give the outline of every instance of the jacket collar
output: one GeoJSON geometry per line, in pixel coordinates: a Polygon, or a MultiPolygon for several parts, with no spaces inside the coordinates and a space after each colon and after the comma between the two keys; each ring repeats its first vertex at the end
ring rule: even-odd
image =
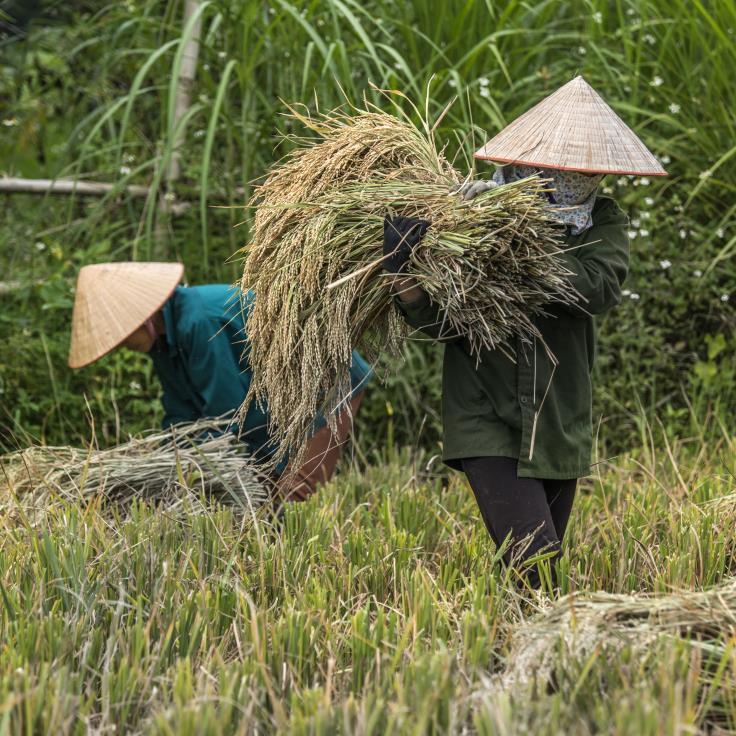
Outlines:
{"type": "Polygon", "coordinates": [[[166,301],[161,310],[163,316],[165,327],[165,334],[158,338],[156,345],[159,349],[167,351],[168,355],[172,356],[176,355],[179,351],[174,313],[175,302],[178,292],[181,287],[177,287],[170,298],[166,301]]]}

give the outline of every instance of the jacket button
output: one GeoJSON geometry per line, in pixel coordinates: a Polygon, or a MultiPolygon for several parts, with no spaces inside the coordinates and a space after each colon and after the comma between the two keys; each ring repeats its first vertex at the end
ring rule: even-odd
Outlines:
{"type": "Polygon", "coordinates": [[[527,398],[526,396],[522,396],[521,395],[520,400],[522,404],[526,404],[527,402],[527,398]]]}

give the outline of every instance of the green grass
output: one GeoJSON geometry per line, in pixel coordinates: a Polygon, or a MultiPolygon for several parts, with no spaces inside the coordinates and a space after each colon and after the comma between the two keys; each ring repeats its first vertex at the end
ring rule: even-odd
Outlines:
{"type": "MultiPolygon", "coordinates": [[[[665,734],[705,732],[709,724],[736,729],[734,650],[725,637],[698,647],[686,638],[662,637],[643,649],[611,642],[582,661],[561,653],[554,674],[556,688],[530,684],[504,691],[494,678],[506,668],[510,636],[535,612],[535,601],[516,594],[512,574],[501,569],[466,484],[455,475],[448,486],[423,472],[424,460],[405,452],[383,462],[345,472],[307,504],[289,506],[278,533],[263,522],[255,528],[225,509],[175,519],[141,504],[116,517],[99,504],[55,508],[42,526],[30,529],[16,519],[3,519],[1,548],[0,733],[83,733],[87,730],[169,734],[294,733],[461,733],[576,733],[665,734]]],[[[733,441],[724,435],[706,447],[695,441],[623,458],[584,485],[576,504],[560,568],[563,590],[632,593],[709,589],[733,578],[736,547],[733,469],[723,463],[734,454],[733,441]]]]}
{"type": "MultiPolygon", "coordinates": [[[[417,101],[427,97],[431,117],[458,97],[437,131],[460,168],[469,166],[472,149],[540,97],[582,72],[667,164],[672,176],[662,181],[608,180],[605,184],[632,217],[633,259],[628,288],[641,299],[629,299],[603,324],[596,404],[603,416],[602,432],[620,448],[628,445],[640,403],[653,415],[664,404],[686,419],[689,411],[681,389],[732,410],[736,405],[729,355],[733,347],[735,295],[733,256],[735,99],[729,71],[736,63],[736,9],[732,2],[641,0],[592,0],[527,2],[344,0],[214,0],[202,4],[203,35],[191,110],[183,125],[182,178],[175,187],[176,197],[191,204],[184,214],[157,220],[156,207],[173,143],[172,84],[181,61],[183,29],[180,0],[141,0],[103,5],[87,0],[55,5],[31,26],[27,39],[1,39],[0,92],[3,102],[0,156],[6,173],[39,178],[77,174],[94,179],[153,185],[154,193],[145,201],[112,196],[93,201],[12,196],[2,198],[8,215],[0,231],[0,272],[28,285],[13,297],[1,296],[0,340],[15,347],[0,359],[0,446],[10,448],[20,427],[51,443],[83,439],[87,423],[78,396],[85,392],[95,415],[105,420],[130,384],[150,384],[139,362],[107,361],[74,375],[64,365],[72,287],[79,267],[87,262],[149,256],[181,258],[191,283],[237,281],[240,263],[228,260],[247,239],[248,212],[225,206],[245,202],[250,184],[287,150],[280,132],[291,132],[281,100],[326,108],[367,93],[377,105],[385,104],[368,83],[401,90],[417,101]],[[726,341],[726,348],[714,358],[708,340],[726,341]]],[[[411,442],[419,422],[429,417],[423,436],[437,445],[438,352],[412,348],[409,363],[423,369],[396,378],[366,408],[378,445],[384,442],[389,421],[400,439],[411,442]],[[416,386],[430,386],[431,403],[416,386]],[[386,409],[387,402],[398,408],[392,420],[386,409]]],[[[131,430],[141,429],[157,421],[154,386],[142,398],[124,399],[131,430]]]]}

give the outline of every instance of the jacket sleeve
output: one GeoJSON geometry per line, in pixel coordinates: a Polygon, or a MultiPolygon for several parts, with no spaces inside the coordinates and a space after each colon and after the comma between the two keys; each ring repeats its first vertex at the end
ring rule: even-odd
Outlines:
{"type": "Polygon", "coordinates": [[[459,333],[445,320],[441,308],[430,300],[425,291],[421,298],[411,302],[405,302],[398,297],[393,300],[409,325],[420,331],[439,342],[453,342],[461,340],[463,336],[459,333]]]}
{"type": "Polygon", "coordinates": [[[177,424],[196,421],[199,417],[197,410],[190,402],[176,392],[175,387],[166,385],[162,382],[163,395],[162,396],[162,402],[164,410],[164,415],[161,426],[165,429],[177,424]]]}
{"type": "Polygon", "coordinates": [[[601,314],[622,302],[621,289],[628,273],[629,261],[629,239],[626,231],[627,217],[615,206],[615,211],[599,225],[595,225],[587,231],[581,245],[564,253],[561,257],[564,264],[573,274],[569,279],[571,284],[583,298],[577,305],[565,307],[566,311],[576,313],[601,314]]]}
{"type": "Polygon", "coordinates": [[[240,366],[237,361],[226,332],[220,329],[220,325],[207,319],[201,319],[190,325],[185,340],[187,351],[187,362],[190,379],[202,405],[204,417],[214,417],[238,410],[245,397],[240,366]]]}

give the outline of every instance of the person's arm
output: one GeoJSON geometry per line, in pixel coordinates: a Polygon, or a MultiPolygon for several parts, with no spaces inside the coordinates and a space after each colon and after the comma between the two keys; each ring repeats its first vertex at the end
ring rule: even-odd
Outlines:
{"type": "Polygon", "coordinates": [[[234,353],[227,334],[219,324],[208,319],[200,319],[188,326],[182,339],[186,350],[188,369],[191,382],[202,403],[203,417],[216,417],[235,411],[239,408],[245,397],[242,380],[242,371],[234,353]]]}
{"type": "Polygon", "coordinates": [[[627,218],[616,206],[601,225],[595,225],[587,231],[583,244],[577,248],[566,252],[561,257],[564,263],[573,275],[569,277],[570,283],[582,297],[578,305],[564,307],[566,310],[579,314],[601,314],[619,304],[622,298],[621,289],[628,273],[629,261],[629,238],[626,230],[627,218]]]}
{"type": "Polygon", "coordinates": [[[162,420],[162,428],[167,429],[176,424],[187,423],[196,421],[199,417],[195,407],[189,402],[175,392],[172,387],[167,386],[162,384],[163,389],[162,402],[164,410],[164,416],[162,420]]]}
{"type": "Polygon", "coordinates": [[[384,258],[383,267],[386,272],[393,275],[392,290],[395,294],[395,303],[409,325],[421,331],[433,339],[442,342],[461,340],[462,336],[447,323],[439,306],[432,302],[426,292],[418,286],[416,280],[406,275],[406,270],[413,250],[420,241],[430,224],[426,221],[413,218],[387,218],[384,223],[384,241],[383,246],[384,258]]]}

